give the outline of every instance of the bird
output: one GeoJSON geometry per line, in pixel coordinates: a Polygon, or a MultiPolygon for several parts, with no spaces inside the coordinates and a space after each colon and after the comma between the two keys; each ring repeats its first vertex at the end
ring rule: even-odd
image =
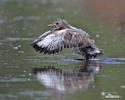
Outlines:
{"type": "Polygon", "coordinates": [[[96,61],[91,60],[93,61],[84,61],[76,63],[74,67],[73,66],[73,70],[68,71],[64,71],[60,66],[56,66],[56,67],[52,65],[46,66],[45,65],[40,67],[39,69],[38,67],[32,68],[32,72],[36,77],[37,79],[40,83],[48,88],[53,89],[51,90],[58,91],[60,93],[70,93],[83,89],[81,90],[86,90],[89,86],[89,85],[93,83],[95,79],[94,78],[95,74],[98,73],[103,66],[102,64],[95,60],[96,61]]]}
{"type": "Polygon", "coordinates": [[[87,62],[90,58],[94,58],[98,56],[99,55],[103,55],[103,53],[104,53],[102,49],[100,49],[96,46],[95,41],[88,33],[81,29],[76,28],[70,25],[66,20],[58,18],[57,20],[52,22],[53,23],[48,25],[48,26],[53,27],[53,28],[39,36],[37,39],[32,42],[32,44],[31,44],[34,49],[40,53],[47,54],[54,54],[64,50],[64,48],[71,48],[77,52],[79,54],[83,56],[84,56],[85,60],[87,60],[87,62]]]}

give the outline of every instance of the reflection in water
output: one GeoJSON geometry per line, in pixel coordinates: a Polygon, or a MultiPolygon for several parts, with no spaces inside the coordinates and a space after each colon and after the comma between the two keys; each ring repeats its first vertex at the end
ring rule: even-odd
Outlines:
{"type": "Polygon", "coordinates": [[[99,63],[96,61],[87,61],[89,62],[84,62],[78,63],[76,67],[74,68],[72,72],[66,72],[61,69],[50,66],[46,66],[39,68],[33,68],[33,72],[36,76],[39,81],[48,88],[51,88],[57,92],[57,91],[61,93],[67,93],[76,92],[74,91],[78,90],[82,89],[83,90],[89,87],[89,85],[93,83],[94,81],[94,74],[98,72],[100,68],[100,63],[99,63]]]}

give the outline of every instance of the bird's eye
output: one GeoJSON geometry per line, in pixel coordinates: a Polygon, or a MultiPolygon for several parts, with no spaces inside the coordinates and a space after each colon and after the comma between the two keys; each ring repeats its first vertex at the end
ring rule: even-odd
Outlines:
{"type": "Polygon", "coordinates": [[[56,26],[57,25],[60,23],[56,22],[56,26]]]}

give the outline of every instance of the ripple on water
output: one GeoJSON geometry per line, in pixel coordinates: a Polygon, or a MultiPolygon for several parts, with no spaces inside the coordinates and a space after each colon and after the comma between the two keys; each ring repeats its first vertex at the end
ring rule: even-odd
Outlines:
{"type": "Polygon", "coordinates": [[[13,94],[0,94],[0,98],[4,98],[1,100],[5,100],[6,97],[16,99],[18,98],[18,96],[13,94]]]}
{"type": "Polygon", "coordinates": [[[40,17],[38,16],[26,16],[28,17],[21,16],[17,16],[13,18],[13,22],[14,21],[27,20],[40,20],[40,17]]]}
{"type": "Polygon", "coordinates": [[[30,79],[24,78],[12,78],[10,79],[2,79],[1,78],[0,83],[5,82],[25,82],[30,81],[30,79]]]}
{"type": "Polygon", "coordinates": [[[111,64],[125,64],[125,58],[102,58],[100,59],[102,63],[111,64]]]}
{"type": "MultiPolygon", "coordinates": [[[[95,61],[99,61],[99,63],[110,64],[125,64],[125,58],[109,58],[97,57],[98,58],[93,58],[90,60],[95,61]]],[[[82,58],[78,59],[74,59],[77,60],[81,60],[81,61],[85,59],[80,59],[82,58]]]]}
{"type": "Polygon", "coordinates": [[[27,91],[19,92],[19,94],[27,96],[40,95],[44,94],[42,95],[48,95],[50,93],[43,91],[35,91],[29,90],[31,91],[25,90],[27,91]]]}
{"type": "MultiPolygon", "coordinates": [[[[32,60],[33,62],[51,62],[49,63],[55,62],[59,62],[59,64],[65,64],[69,63],[67,64],[74,62],[78,62],[78,60],[83,61],[84,59],[80,57],[77,56],[75,59],[75,56],[73,56],[69,55],[68,59],[67,56],[58,56],[60,55],[54,56],[54,59],[53,56],[43,55],[40,56],[31,56],[26,59],[23,60],[30,60],[28,61],[32,60]],[[46,58],[44,61],[43,58],[46,58]],[[42,61],[41,60],[42,58],[42,61]],[[46,60],[47,59],[49,60],[46,60]]],[[[125,64],[125,58],[107,58],[100,57],[91,59],[93,61],[99,61],[99,63],[110,64],[125,64]]]]}
{"type": "Polygon", "coordinates": [[[11,41],[16,41],[23,40],[21,41],[30,40],[34,40],[34,38],[27,38],[15,37],[7,37],[6,40],[11,41]]]}
{"type": "Polygon", "coordinates": [[[125,85],[121,85],[120,88],[125,89],[125,85]]]}

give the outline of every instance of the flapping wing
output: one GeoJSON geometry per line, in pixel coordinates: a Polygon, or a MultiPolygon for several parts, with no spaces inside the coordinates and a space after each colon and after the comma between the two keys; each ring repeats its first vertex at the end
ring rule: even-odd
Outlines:
{"type": "Polygon", "coordinates": [[[47,35],[46,37],[42,37],[33,42],[32,46],[38,51],[40,51],[40,53],[45,53],[43,54],[47,53],[50,54],[55,53],[61,51],[65,48],[74,48],[78,47],[78,48],[82,47],[82,48],[87,46],[88,45],[89,45],[94,42],[89,36],[88,34],[81,30],[65,29],[57,31],[56,31],[51,34],[47,35]]]}

